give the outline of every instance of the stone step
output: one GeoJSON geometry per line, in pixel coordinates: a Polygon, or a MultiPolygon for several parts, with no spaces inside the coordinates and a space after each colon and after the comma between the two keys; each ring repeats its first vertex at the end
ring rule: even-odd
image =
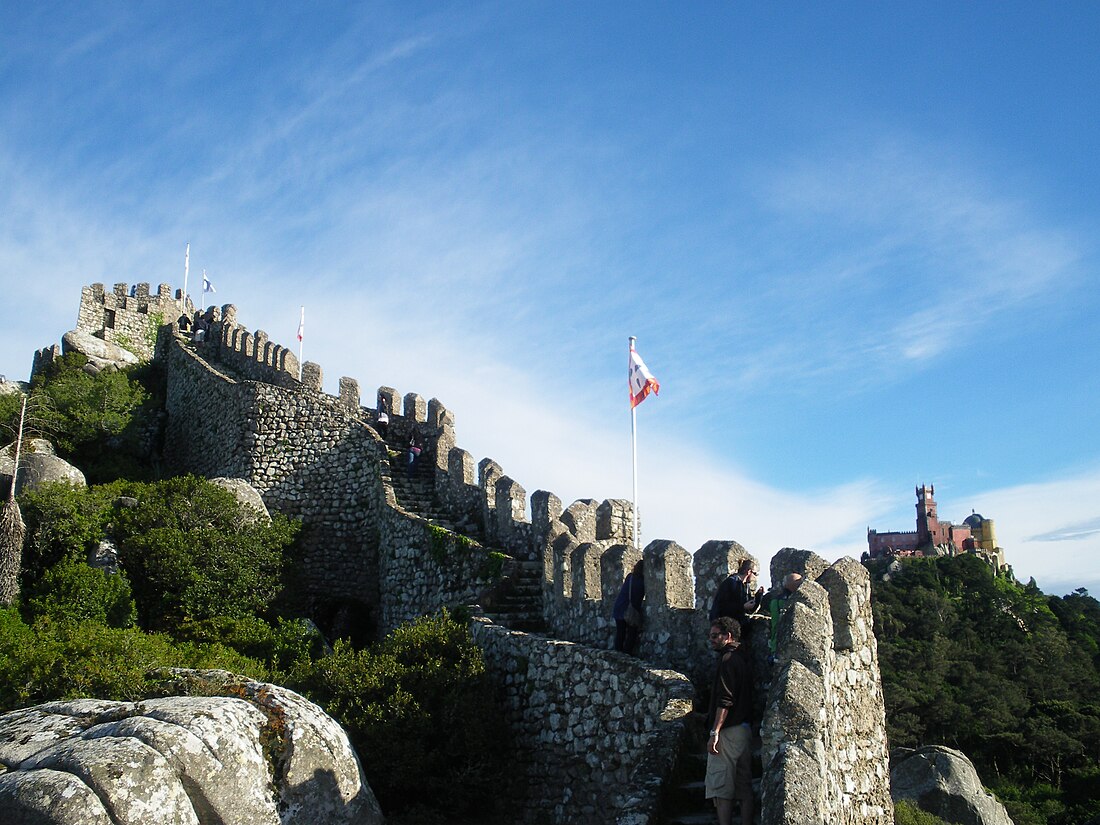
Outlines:
{"type": "MultiPolygon", "coordinates": [[[[704,802],[707,806],[707,811],[692,812],[666,817],[661,821],[667,825],[714,825],[717,821],[713,806],[710,802],[704,802]]],[[[741,815],[735,810],[731,820],[734,825],[742,825],[741,815]]],[[[755,814],[753,823],[760,823],[759,814],[755,814]]]]}
{"type": "Polygon", "coordinates": [[[530,633],[542,634],[546,632],[546,626],[541,617],[514,617],[506,615],[487,613],[483,613],[482,615],[495,623],[510,630],[515,630],[530,633]]]}

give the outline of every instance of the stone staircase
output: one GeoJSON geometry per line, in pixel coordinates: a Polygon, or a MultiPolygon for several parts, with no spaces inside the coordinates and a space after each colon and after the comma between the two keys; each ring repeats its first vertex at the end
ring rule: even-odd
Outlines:
{"type": "Polygon", "coordinates": [[[532,561],[512,561],[506,570],[506,580],[490,605],[486,606],[483,615],[494,622],[510,629],[533,633],[545,634],[546,630],[542,609],[542,572],[540,563],[532,561]]]}
{"type": "MultiPolygon", "coordinates": [[[[717,821],[716,813],[712,802],[705,799],[705,778],[707,761],[705,752],[707,733],[705,712],[695,711],[689,718],[672,777],[665,785],[662,801],[660,821],[663,825],[714,825],[717,821]]],[[[756,799],[753,825],[761,823],[760,804],[760,778],[761,774],[760,741],[759,736],[754,736],[752,760],[754,794],[756,799]]],[[[735,825],[750,825],[742,822],[739,807],[736,803],[732,820],[735,825]]]]}
{"type": "MultiPolygon", "coordinates": [[[[479,525],[469,516],[456,517],[446,510],[435,495],[433,469],[429,461],[417,459],[410,473],[407,468],[407,453],[405,448],[394,444],[387,444],[387,465],[382,468],[382,478],[392,486],[398,505],[408,512],[421,516],[433,524],[485,544],[485,538],[479,525]]],[[[542,610],[541,564],[533,561],[510,560],[504,570],[505,578],[494,590],[481,613],[495,623],[513,630],[543,634],[545,627],[542,610]]]]}
{"type": "Polygon", "coordinates": [[[434,487],[433,469],[428,461],[417,460],[411,473],[407,469],[407,453],[388,444],[387,451],[388,464],[382,468],[382,478],[392,486],[398,505],[406,511],[420,516],[440,527],[482,541],[476,524],[469,517],[457,519],[442,506],[435,494],[434,487]]]}

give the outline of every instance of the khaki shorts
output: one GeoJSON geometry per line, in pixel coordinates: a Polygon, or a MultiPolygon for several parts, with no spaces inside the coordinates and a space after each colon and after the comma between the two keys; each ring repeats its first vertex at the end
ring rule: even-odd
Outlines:
{"type": "Polygon", "coordinates": [[[705,784],[705,798],[742,799],[752,794],[751,775],[751,730],[748,726],[742,724],[722,728],[719,735],[718,756],[708,752],[707,769],[705,784]]]}

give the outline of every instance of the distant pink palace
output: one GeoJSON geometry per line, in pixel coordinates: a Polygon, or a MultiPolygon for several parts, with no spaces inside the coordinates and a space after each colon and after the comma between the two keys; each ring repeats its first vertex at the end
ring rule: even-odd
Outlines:
{"type": "Polygon", "coordinates": [[[905,532],[881,532],[868,528],[868,549],[870,557],[874,558],[882,555],[955,555],[966,552],[977,553],[994,553],[998,550],[995,537],[993,521],[973,512],[959,525],[939,520],[934,497],[934,485],[916,487],[916,530],[905,532]]]}

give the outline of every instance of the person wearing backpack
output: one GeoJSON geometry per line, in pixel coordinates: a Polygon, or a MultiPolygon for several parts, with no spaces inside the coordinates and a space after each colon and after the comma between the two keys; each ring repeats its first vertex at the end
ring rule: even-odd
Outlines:
{"type": "Polygon", "coordinates": [[[643,572],[643,560],[638,560],[631,573],[627,575],[613,607],[613,615],[616,625],[614,649],[632,656],[636,654],[643,614],[642,605],[645,593],[645,586],[643,572]]]}

